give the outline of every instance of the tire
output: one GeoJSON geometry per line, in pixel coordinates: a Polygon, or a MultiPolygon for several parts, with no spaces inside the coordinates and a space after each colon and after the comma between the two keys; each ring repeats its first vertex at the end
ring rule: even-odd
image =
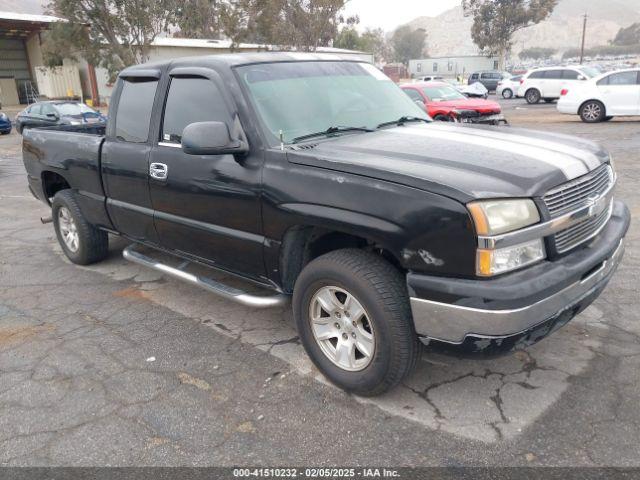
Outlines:
{"type": "Polygon", "coordinates": [[[345,249],[331,252],[314,260],[305,267],[296,281],[293,298],[294,316],[302,343],[313,363],[331,381],[344,390],[363,396],[374,396],[382,394],[400,383],[414,369],[421,350],[413,323],[405,280],[398,270],[379,256],[358,249],[345,249]],[[340,346],[348,352],[343,358],[337,353],[340,346]],[[325,335],[326,339],[318,339],[318,335],[325,335]]]}
{"type": "Polygon", "coordinates": [[[504,89],[502,92],[502,97],[505,99],[509,99],[513,98],[513,91],[510,89],[504,89]]]}
{"type": "Polygon", "coordinates": [[[52,214],[54,227],[58,241],[64,252],[71,262],[80,265],[87,265],[101,261],[108,256],[108,237],[107,233],[88,223],[84,217],[71,190],[62,190],[55,194],[52,205],[52,214]]]}
{"type": "Polygon", "coordinates": [[[540,91],[534,88],[528,90],[525,94],[525,98],[528,104],[535,104],[539,103],[541,99],[541,95],[540,91]]]}
{"type": "Polygon", "coordinates": [[[589,100],[580,107],[579,114],[583,122],[588,123],[595,123],[602,122],[606,116],[606,112],[604,104],[596,100],[589,100]]]}

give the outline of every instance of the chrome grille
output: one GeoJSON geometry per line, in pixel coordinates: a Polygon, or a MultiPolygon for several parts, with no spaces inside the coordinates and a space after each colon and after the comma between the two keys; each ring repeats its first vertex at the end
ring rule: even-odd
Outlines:
{"type": "Polygon", "coordinates": [[[556,248],[559,253],[564,253],[595,236],[599,233],[606,224],[610,217],[612,212],[612,204],[611,204],[599,214],[588,218],[568,228],[557,233],[555,237],[556,248]]]}
{"type": "Polygon", "coordinates": [[[611,185],[614,179],[613,171],[610,165],[606,164],[584,176],[570,182],[564,184],[548,192],[543,198],[546,205],[552,218],[557,217],[566,213],[577,209],[587,204],[590,197],[600,195],[606,191],[611,185]]]}

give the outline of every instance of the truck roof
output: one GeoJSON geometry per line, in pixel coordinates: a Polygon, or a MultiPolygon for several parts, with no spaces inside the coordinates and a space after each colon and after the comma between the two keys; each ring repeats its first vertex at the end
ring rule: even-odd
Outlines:
{"type": "Polygon", "coordinates": [[[184,57],[136,65],[125,68],[120,75],[125,76],[137,70],[147,70],[155,68],[160,69],[169,65],[179,67],[216,67],[225,66],[230,68],[243,65],[262,63],[301,62],[308,61],[343,61],[367,63],[364,60],[356,58],[352,55],[346,55],[330,53],[318,53],[296,52],[260,52],[229,54],[223,54],[200,56],[184,57]]]}

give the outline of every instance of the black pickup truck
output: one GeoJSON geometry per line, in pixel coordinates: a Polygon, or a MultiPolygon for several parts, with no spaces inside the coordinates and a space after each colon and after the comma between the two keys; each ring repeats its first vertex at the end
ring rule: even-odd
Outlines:
{"type": "Polygon", "coordinates": [[[123,256],[252,307],[284,306],[291,299],[301,341],[317,367],[338,386],[361,395],[377,395],[399,383],[414,367],[422,344],[434,342],[472,351],[507,351],[534,343],[568,322],[602,292],[622,258],[630,216],[627,206],[612,199],[616,176],[610,155],[595,143],[566,136],[511,128],[468,126],[434,122],[391,81],[371,65],[339,57],[296,53],[264,53],[190,58],[131,67],[121,72],[114,92],[106,131],[30,130],[24,134],[23,154],[31,192],[52,207],[52,219],[61,247],[72,262],[85,265],[107,257],[109,234],[120,235],[132,241],[123,256]],[[193,273],[193,267],[220,269],[248,280],[246,290],[217,282],[204,273],[193,273]]]}

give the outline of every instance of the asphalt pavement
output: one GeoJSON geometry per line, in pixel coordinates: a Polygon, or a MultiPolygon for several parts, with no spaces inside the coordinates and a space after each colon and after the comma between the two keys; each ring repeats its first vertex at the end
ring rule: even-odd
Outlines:
{"type": "Polygon", "coordinates": [[[556,334],[537,345],[500,359],[460,359],[425,350],[417,372],[393,393],[374,399],[362,399],[346,394],[327,383],[312,366],[299,343],[288,308],[264,312],[245,308],[121,259],[126,242],[112,236],[108,261],[88,267],[73,266],[62,254],[51,225],[42,225],[38,219],[50,213],[27,190],[18,134],[0,137],[0,464],[49,466],[232,465],[269,465],[484,466],[488,465],[567,466],[639,466],[640,462],[640,317],[637,271],[640,264],[640,188],[640,119],[616,119],[605,124],[589,125],[557,113],[554,105],[528,105],[521,100],[501,101],[511,125],[581,136],[601,142],[613,153],[619,177],[617,196],[629,205],[633,218],[624,261],[608,289],[589,309],[556,334]]]}

